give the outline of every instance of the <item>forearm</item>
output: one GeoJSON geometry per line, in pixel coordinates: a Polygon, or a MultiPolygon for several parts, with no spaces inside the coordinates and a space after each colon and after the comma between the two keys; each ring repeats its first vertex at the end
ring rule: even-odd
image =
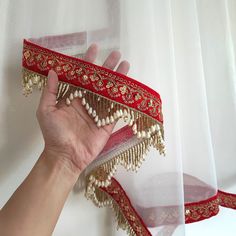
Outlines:
{"type": "Polygon", "coordinates": [[[0,235],[11,236],[15,235],[20,236],[22,235],[27,236],[38,235],[42,236],[51,235],[64,204],[69,193],[73,187],[78,177],[79,173],[73,169],[72,165],[65,159],[56,157],[52,154],[44,151],[28,176],[12,196],[0,212],[0,235]]]}

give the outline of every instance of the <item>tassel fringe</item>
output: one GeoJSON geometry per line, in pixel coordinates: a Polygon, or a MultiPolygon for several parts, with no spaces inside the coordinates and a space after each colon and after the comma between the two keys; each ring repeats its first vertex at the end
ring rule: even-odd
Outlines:
{"type": "MultiPolygon", "coordinates": [[[[85,108],[98,127],[108,125],[113,123],[117,120],[121,118],[132,128],[134,134],[139,138],[150,139],[153,133],[160,132],[162,141],[164,138],[164,133],[163,126],[154,119],[138,111],[119,103],[113,101],[109,99],[82,88],[78,88],[74,86],[64,82],[59,82],[57,96],[57,102],[62,99],[65,99],[66,104],[70,105],[73,99],[80,98],[82,104],[85,108]]],[[[40,91],[46,85],[47,81],[47,77],[28,70],[23,67],[23,94],[27,96],[32,93],[33,87],[37,87],[40,91]]]]}
{"type": "Polygon", "coordinates": [[[98,188],[94,191],[94,192],[90,199],[93,201],[96,206],[100,208],[103,207],[109,207],[114,212],[117,223],[117,229],[120,228],[127,232],[127,235],[132,236],[136,236],[136,234],[132,227],[130,225],[116,201],[111,198],[107,193],[102,190],[98,188]],[[103,204],[101,205],[100,203],[102,202],[103,204]]]}

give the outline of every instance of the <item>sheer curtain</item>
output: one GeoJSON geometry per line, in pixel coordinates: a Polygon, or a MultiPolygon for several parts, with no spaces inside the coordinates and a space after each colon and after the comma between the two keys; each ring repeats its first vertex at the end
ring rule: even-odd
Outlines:
{"type": "MultiPolygon", "coordinates": [[[[96,63],[100,65],[110,51],[116,49],[120,50],[123,58],[129,61],[131,65],[129,76],[149,86],[161,94],[163,106],[166,152],[166,156],[162,157],[153,150],[148,153],[146,160],[138,172],[128,172],[120,166],[115,177],[123,187],[133,206],[142,219],[152,235],[184,235],[184,223],[187,217],[187,223],[194,222],[217,214],[217,208],[206,217],[191,218],[192,204],[199,203],[210,204],[218,199],[218,189],[229,194],[236,209],[235,197],[236,165],[235,157],[236,149],[235,140],[236,122],[236,2],[232,0],[151,0],[147,1],[123,0],[105,0],[33,1],[28,0],[16,1],[0,0],[0,80],[1,89],[0,98],[0,128],[1,132],[0,147],[0,177],[1,207],[26,175],[34,163],[42,147],[42,139],[34,116],[39,95],[25,99],[21,94],[21,73],[22,39],[81,32],[82,42],[74,47],[57,50],[69,55],[82,56],[88,46],[93,42],[99,45],[101,53],[96,63]],[[173,214],[173,209],[177,213],[170,224],[167,216],[163,221],[159,218],[160,214],[173,214]],[[172,210],[169,206],[175,206],[172,210]],[[150,219],[154,220],[153,225],[150,219]]],[[[67,202],[55,231],[55,235],[77,235],[82,231],[84,235],[124,235],[122,231],[115,232],[116,223],[109,218],[111,212],[105,209],[97,209],[81,195],[73,193],[67,202]],[[93,223],[93,229],[85,226],[93,223]]]]}

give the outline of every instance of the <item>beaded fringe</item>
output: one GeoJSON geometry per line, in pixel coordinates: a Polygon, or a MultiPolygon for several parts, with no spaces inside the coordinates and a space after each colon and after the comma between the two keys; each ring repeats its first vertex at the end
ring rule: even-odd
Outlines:
{"type": "MultiPolygon", "coordinates": [[[[138,139],[136,144],[127,149],[119,151],[115,157],[96,167],[90,172],[86,178],[86,197],[94,202],[98,207],[106,206],[110,206],[115,212],[119,227],[125,229],[130,236],[135,236],[135,233],[122,213],[119,207],[115,201],[98,187],[106,187],[110,185],[111,179],[115,173],[119,164],[129,170],[137,171],[141,165],[145,158],[145,155],[151,146],[152,146],[158,150],[160,154],[164,154],[164,133],[162,124],[160,124],[154,119],[138,111],[119,103],[113,101],[109,99],[82,88],[78,88],[65,82],[59,82],[57,96],[57,102],[64,99],[68,107],[75,98],[80,98],[82,104],[96,124],[98,128],[112,123],[121,118],[129,125],[138,139]]],[[[27,96],[32,93],[34,87],[37,87],[40,91],[46,85],[47,77],[28,70],[23,68],[23,94],[27,96]]]]}
{"type": "MultiPolygon", "coordinates": [[[[73,99],[80,98],[82,104],[85,108],[98,127],[104,126],[113,123],[117,120],[121,118],[132,128],[134,134],[139,138],[145,138],[149,139],[151,135],[157,132],[161,133],[161,139],[164,140],[164,133],[163,126],[154,119],[140,112],[122,104],[116,102],[87,90],[82,88],[78,88],[74,86],[64,82],[59,82],[57,96],[57,101],[64,99],[67,105],[70,105],[73,99]]],[[[32,93],[34,85],[40,90],[46,85],[47,77],[28,70],[23,68],[23,94],[27,96],[32,93]]]]}
{"type": "Polygon", "coordinates": [[[117,229],[120,228],[127,232],[127,235],[132,236],[136,236],[136,234],[132,227],[130,225],[128,221],[122,212],[122,211],[116,201],[111,198],[106,192],[98,188],[94,191],[94,193],[92,197],[91,195],[91,199],[97,207],[101,208],[102,206],[105,207],[109,207],[114,212],[117,223],[117,229]],[[103,202],[103,205],[101,206],[100,202],[103,202]]]}

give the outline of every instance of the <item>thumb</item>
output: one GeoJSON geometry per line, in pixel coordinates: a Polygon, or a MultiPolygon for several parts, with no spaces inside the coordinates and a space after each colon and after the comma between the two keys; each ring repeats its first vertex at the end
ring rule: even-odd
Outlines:
{"type": "Polygon", "coordinates": [[[41,97],[39,106],[43,109],[54,108],[56,107],[56,99],[58,84],[58,77],[55,71],[51,70],[50,70],[48,74],[48,77],[47,84],[43,90],[41,97]]]}

